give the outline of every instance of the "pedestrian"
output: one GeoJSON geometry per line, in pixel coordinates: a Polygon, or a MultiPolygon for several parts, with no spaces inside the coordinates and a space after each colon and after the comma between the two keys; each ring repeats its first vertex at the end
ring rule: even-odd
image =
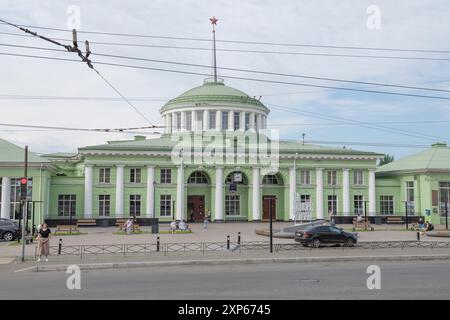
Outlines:
{"type": "Polygon", "coordinates": [[[329,210],[329,216],[330,222],[330,226],[335,226],[335,221],[334,217],[335,215],[333,211],[331,210],[329,210]]]}
{"type": "Polygon", "coordinates": [[[203,225],[204,229],[207,229],[209,216],[208,216],[206,213],[203,221],[203,225]]]}
{"type": "Polygon", "coordinates": [[[46,223],[43,223],[41,228],[39,229],[37,237],[38,243],[38,247],[39,257],[37,261],[40,262],[42,256],[45,256],[45,261],[48,261],[49,249],[50,237],[51,231],[46,223]]]}
{"type": "Polygon", "coordinates": [[[169,231],[173,234],[174,234],[177,228],[176,221],[174,221],[176,220],[172,221],[170,225],[170,229],[169,231]]]}
{"type": "Polygon", "coordinates": [[[131,218],[129,218],[125,223],[125,228],[128,235],[130,235],[132,231],[133,226],[133,222],[131,218]]]}
{"type": "Polygon", "coordinates": [[[191,210],[190,215],[190,222],[193,223],[194,221],[194,212],[195,211],[191,210]]]}

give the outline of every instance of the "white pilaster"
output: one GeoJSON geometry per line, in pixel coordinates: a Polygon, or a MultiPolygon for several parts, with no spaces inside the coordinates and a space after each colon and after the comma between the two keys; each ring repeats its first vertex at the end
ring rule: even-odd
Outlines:
{"type": "Polygon", "coordinates": [[[85,182],[84,203],[84,218],[92,218],[93,193],[93,169],[92,165],[86,165],[85,168],[85,182]]]}
{"type": "Polygon", "coordinates": [[[343,196],[343,215],[345,216],[349,216],[350,214],[350,186],[349,169],[345,168],[346,169],[343,169],[343,196]]]}
{"type": "Polygon", "coordinates": [[[208,130],[209,126],[209,112],[208,110],[204,110],[203,113],[203,130],[206,131],[208,130]]]}
{"type": "Polygon", "coordinates": [[[115,216],[121,219],[124,215],[124,165],[117,165],[116,168],[116,199],[115,216]]]}
{"type": "Polygon", "coordinates": [[[369,215],[372,216],[376,215],[376,197],[375,178],[375,169],[369,169],[369,182],[368,180],[369,186],[369,191],[368,189],[369,197],[369,206],[368,211],[369,209],[369,215]]]}
{"type": "Polygon", "coordinates": [[[146,214],[148,218],[153,218],[155,217],[154,208],[154,202],[155,186],[154,181],[155,183],[155,167],[153,166],[147,166],[147,199],[146,214]]]}
{"type": "Polygon", "coordinates": [[[246,112],[242,111],[240,113],[240,131],[245,131],[245,113],[246,112]]]}
{"type": "Polygon", "coordinates": [[[253,190],[252,197],[252,204],[253,209],[252,216],[252,220],[255,221],[261,220],[261,216],[260,185],[260,168],[258,168],[254,167],[252,177],[253,185],[252,192],[253,190]]]}
{"type": "Polygon", "coordinates": [[[8,219],[10,219],[10,208],[11,188],[11,181],[9,177],[3,177],[2,180],[1,204],[1,218],[8,219]]]}
{"type": "Polygon", "coordinates": [[[253,131],[255,130],[255,113],[253,112],[251,113],[250,114],[250,122],[249,129],[253,131]]]}
{"type": "Polygon", "coordinates": [[[177,181],[176,212],[176,219],[179,220],[183,219],[184,211],[184,166],[182,163],[177,169],[177,181]]]}
{"type": "Polygon", "coordinates": [[[261,116],[260,114],[256,114],[256,116],[255,114],[256,118],[257,128],[259,132],[262,129],[261,116]]]}
{"type": "Polygon", "coordinates": [[[223,185],[224,181],[223,177],[224,175],[224,171],[223,167],[216,167],[215,189],[215,221],[219,221],[223,220],[223,216],[224,214],[223,210],[224,200],[224,195],[223,185]]]}
{"type": "Polygon", "coordinates": [[[177,122],[177,117],[175,112],[173,112],[172,114],[171,112],[172,118],[172,132],[178,131],[177,130],[177,125],[176,120],[177,122]]]}
{"type": "Polygon", "coordinates": [[[216,131],[218,131],[222,130],[222,121],[221,117],[222,113],[220,110],[216,110],[216,131]]]}
{"type": "Polygon", "coordinates": [[[181,114],[181,130],[182,132],[186,131],[186,111],[182,111],[181,114]]]}
{"type": "Polygon", "coordinates": [[[191,111],[191,124],[192,130],[193,132],[197,131],[196,115],[195,111],[191,111]]]}
{"type": "Polygon", "coordinates": [[[296,186],[296,169],[294,166],[289,169],[289,210],[290,218],[294,220],[295,214],[295,206],[296,186]]]}
{"type": "Polygon", "coordinates": [[[230,131],[234,131],[234,112],[231,110],[229,110],[228,113],[228,130],[230,131]]]}
{"type": "Polygon", "coordinates": [[[323,169],[321,168],[317,168],[316,171],[316,219],[322,219],[324,218],[323,207],[323,169]]]}

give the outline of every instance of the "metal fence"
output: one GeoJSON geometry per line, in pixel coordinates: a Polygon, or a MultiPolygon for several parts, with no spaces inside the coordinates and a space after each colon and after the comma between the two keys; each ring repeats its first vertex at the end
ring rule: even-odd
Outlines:
{"type": "MultiPolygon", "coordinates": [[[[66,245],[50,246],[50,254],[64,256],[78,256],[82,259],[86,255],[99,255],[112,254],[126,256],[137,254],[167,255],[171,253],[180,253],[195,252],[204,254],[208,252],[236,252],[256,250],[269,250],[270,243],[267,241],[257,241],[237,242],[226,241],[222,242],[204,242],[182,243],[159,243],[161,242],[142,244],[113,244],[91,245],[66,245]]],[[[398,249],[413,248],[421,248],[438,249],[443,248],[450,249],[450,242],[442,241],[373,241],[371,242],[360,242],[351,247],[340,246],[331,248],[344,250],[365,249],[385,249],[394,248],[398,249]]],[[[321,250],[322,248],[305,247],[299,243],[278,243],[273,245],[274,252],[300,250],[321,250]]],[[[35,248],[35,258],[39,254],[35,248]]]]}

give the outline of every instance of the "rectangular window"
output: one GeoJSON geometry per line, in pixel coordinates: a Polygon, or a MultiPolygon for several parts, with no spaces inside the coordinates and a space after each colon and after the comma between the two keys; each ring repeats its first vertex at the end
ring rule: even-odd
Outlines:
{"type": "Polygon", "coordinates": [[[355,170],[354,173],[354,185],[363,185],[363,171],[361,170],[355,170]]]}
{"type": "Polygon", "coordinates": [[[216,111],[209,111],[209,129],[215,129],[216,127],[216,111]]]}
{"type": "Polygon", "coordinates": [[[393,215],[394,213],[394,197],[392,196],[380,196],[380,210],[382,215],[393,215]]]}
{"type": "Polygon", "coordinates": [[[225,215],[230,216],[236,215],[240,215],[240,196],[238,195],[226,195],[225,198],[225,215]]]}
{"type": "Polygon", "coordinates": [[[354,195],[354,214],[356,215],[360,215],[364,214],[364,200],[362,195],[354,195]]]}
{"type": "Polygon", "coordinates": [[[171,183],[171,169],[161,169],[160,172],[160,179],[161,183],[165,183],[166,184],[171,183]]]}
{"type": "Polygon", "coordinates": [[[414,215],[415,210],[414,203],[414,181],[407,181],[406,184],[406,197],[407,205],[408,215],[414,215]]]}
{"type": "Polygon", "coordinates": [[[333,212],[336,216],[337,212],[337,196],[335,195],[328,195],[328,213],[333,212]]]}
{"type": "Polygon", "coordinates": [[[130,216],[140,216],[141,212],[141,195],[130,195],[130,216]]]}
{"type": "MultiPolygon", "coordinates": [[[[447,211],[450,211],[450,182],[439,182],[439,212],[442,217],[445,217],[445,203],[447,203],[447,211]]],[[[450,215],[449,212],[448,215],[450,215]]]]}
{"type": "Polygon", "coordinates": [[[250,128],[250,113],[245,113],[245,130],[249,130],[250,128]]]}
{"type": "Polygon", "coordinates": [[[181,128],[181,112],[177,112],[176,115],[176,129],[179,131],[181,128]]]}
{"type": "Polygon", "coordinates": [[[58,216],[75,216],[76,212],[76,195],[70,194],[66,195],[58,195],[58,216]]]}
{"type": "Polygon", "coordinates": [[[191,131],[192,129],[192,113],[190,112],[186,112],[185,115],[185,127],[187,131],[191,131]]]}
{"type": "Polygon", "coordinates": [[[172,212],[172,208],[171,195],[160,195],[160,216],[163,217],[167,217],[171,216],[172,212]]]}
{"type": "Polygon", "coordinates": [[[110,216],[110,205],[111,201],[110,199],[110,195],[99,195],[99,216],[110,216]]]}
{"type": "Polygon", "coordinates": [[[300,175],[301,181],[299,182],[303,185],[309,185],[311,184],[310,177],[310,170],[301,170],[300,175]]]}
{"type": "Polygon", "coordinates": [[[222,113],[222,129],[224,130],[228,130],[228,112],[224,111],[222,113]]]}
{"type": "Polygon", "coordinates": [[[110,183],[110,168],[100,168],[99,171],[99,183],[110,183]]]}
{"type": "Polygon", "coordinates": [[[302,194],[304,195],[300,195],[300,212],[305,213],[311,213],[312,206],[311,205],[311,197],[310,195],[306,195],[302,194]]]}
{"type": "Polygon", "coordinates": [[[141,169],[139,168],[131,168],[130,171],[130,183],[141,183],[141,169]]]}
{"type": "Polygon", "coordinates": [[[328,178],[328,185],[337,185],[337,171],[335,170],[330,170],[327,172],[328,178]]]}
{"type": "Polygon", "coordinates": [[[238,112],[234,112],[234,130],[239,130],[240,126],[240,113],[238,112]]]}

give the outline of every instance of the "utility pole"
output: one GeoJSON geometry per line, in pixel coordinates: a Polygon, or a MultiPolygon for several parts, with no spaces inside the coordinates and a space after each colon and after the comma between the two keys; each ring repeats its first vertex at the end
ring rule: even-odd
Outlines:
{"type": "Polygon", "coordinates": [[[448,203],[449,202],[445,201],[445,218],[446,230],[448,230],[448,203]]]}
{"type": "Polygon", "coordinates": [[[27,203],[28,205],[27,198],[27,189],[28,179],[27,175],[28,159],[28,146],[25,146],[25,150],[24,173],[24,177],[20,180],[21,190],[20,197],[22,205],[22,226],[21,231],[22,245],[22,254],[21,261],[24,262],[25,260],[25,243],[26,245],[25,234],[26,230],[25,225],[26,224],[25,219],[28,213],[27,210],[27,203]]]}

